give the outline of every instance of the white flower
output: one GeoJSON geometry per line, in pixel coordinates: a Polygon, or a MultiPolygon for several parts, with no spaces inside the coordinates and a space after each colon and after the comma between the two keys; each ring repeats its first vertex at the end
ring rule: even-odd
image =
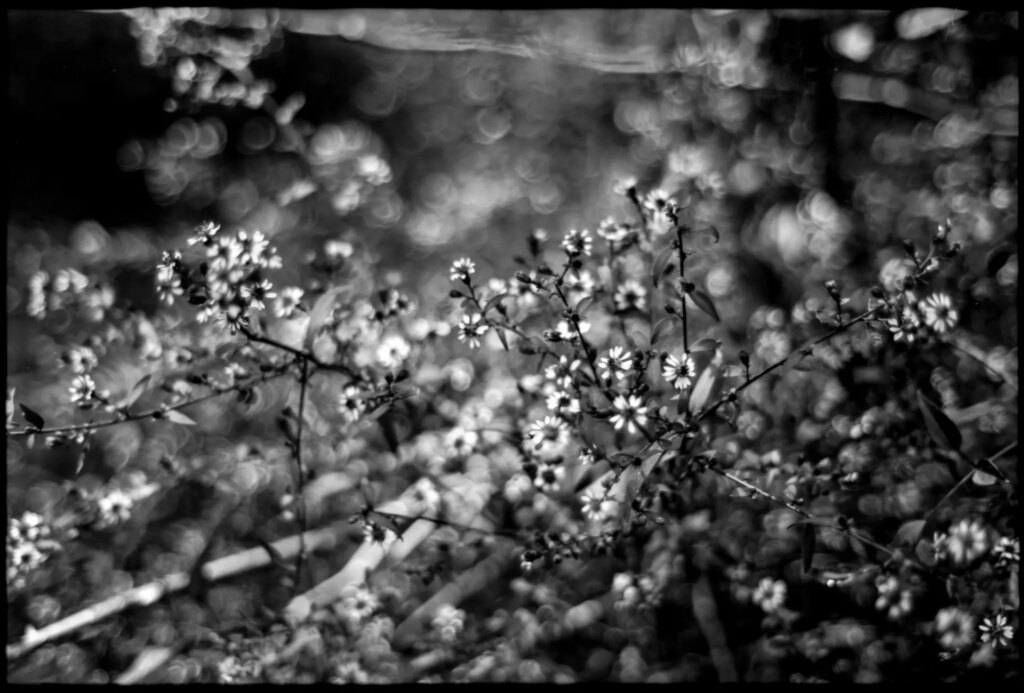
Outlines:
{"type": "Polygon", "coordinates": [[[83,374],[75,377],[69,390],[71,394],[71,401],[80,405],[88,402],[92,397],[96,390],[95,381],[87,374],[83,374]]]}
{"type": "Polygon", "coordinates": [[[1009,625],[1007,617],[1002,613],[998,613],[993,616],[986,617],[983,622],[979,627],[982,642],[988,642],[993,641],[995,645],[1003,647],[1008,646],[1012,643],[1014,634],[1014,628],[1009,625]]]}
{"type": "Polygon", "coordinates": [[[557,389],[549,393],[547,400],[547,407],[555,413],[565,412],[571,414],[579,413],[580,409],[580,405],[579,400],[566,390],[557,389]]]}
{"type": "Polygon", "coordinates": [[[272,283],[266,279],[262,279],[257,283],[243,285],[241,291],[242,297],[250,302],[250,308],[257,310],[262,310],[266,307],[264,301],[278,297],[277,293],[273,291],[272,283]]]}
{"type": "Polygon", "coordinates": [[[618,503],[615,500],[603,498],[601,494],[597,492],[587,492],[581,498],[581,503],[583,512],[589,519],[597,521],[609,519],[614,517],[618,503]]]}
{"type": "Polygon", "coordinates": [[[389,335],[383,339],[377,349],[376,354],[377,361],[383,368],[392,369],[399,367],[405,359],[409,356],[411,349],[409,343],[402,337],[398,335],[389,335]]]}
{"type": "Polygon", "coordinates": [[[534,444],[535,449],[539,450],[562,447],[569,441],[569,428],[565,422],[554,416],[548,416],[531,424],[528,435],[534,444]]]}
{"type": "Polygon", "coordinates": [[[476,348],[480,346],[480,337],[487,332],[489,326],[482,322],[482,316],[479,314],[463,315],[457,328],[457,336],[460,341],[468,343],[471,348],[476,348]]]}
{"type": "Polygon", "coordinates": [[[937,293],[931,295],[921,303],[921,307],[926,325],[938,333],[944,333],[949,331],[957,324],[958,314],[952,303],[951,297],[943,293],[937,293]]]}
{"type": "Polygon", "coordinates": [[[439,607],[431,621],[431,625],[439,634],[442,641],[452,643],[463,629],[465,617],[465,612],[456,608],[450,604],[444,604],[439,607]]]}
{"type": "Polygon", "coordinates": [[[469,276],[475,273],[476,269],[475,265],[470,258],[462,258],[453,262],[450,271],[450,278],[452,282],[460,280],[469,284],[469,276]]]}
{"type": "Polygon", "coordinates": [[[958,650],[968,645],[973,641],[974,633],[974,618],[968,613],[956,607],[949,607],[939,611],[935,620],[936,631],[939,637],[940,644],[947,650],[958,650]]]}
{"type": "Polygon", "coordinates": [[[581,254],[590,257],[592,245],[592,240],[587,230],[581,230],[571,229],[565,236],[561,244],[561,248],[570,256],[576,256],[581,254]]]}
{"type": "Polygon", "coordinates": [[[609,419],[617,431],[625,426],[630,434],[637,432],[637,426],[644,426],[647,421],[647,407],[643,406],[643,402],[640,396],[634,395],[627,397],[619,394],[612,403],[617,413],[609,419]]]}
{"type": "Polygon", "coordinates": [[[986,531],[978,521],[969,521],[965,519],[961,521],[950,530],[945,546],[947,554],[957,563],[962,564],[970,563],[984,554],[989,548],[986,531]]]}
{"type": "Polygon", "coordinates": [[[1019,563],[1019,540],[1016,538],[1002,537],[997,543],[993,550],[999,564],[1004,565],[1011,563],[1019,563]]]}
{"type": "Polygon", "coordinates": [[[757,604],[767,613],[773,613],[779,609],[785,601],[787,594],[787,588],[786,583],[781,580],[773,580],[769,577],[764,577],[759,583],[752,596],[752,601],[757,604]]]}
{"type": "Polygon", "coordinates": [[[569,358],[563,354],[557,364],[553,364],[547,367],[544,374],[546,378],[560,388],[568,388],[572,386],[574,372],[578,369],[581,363],[578,358],[570,362],[569,358]]]}
{"type": "Polygon", "coordinates": [[[691,357],[687,354],[683,354],[681,358],[670,355],[666,360],[663,366],[662,374],[665,380],[671,384],[675,389],[680,390],[688,388],[696,374],[696,366],[691,357]]]}
{"type": "Polygon", "coordinates": [[[618,346],[610,349],[607,356],[601,358],[598,362],[598,366],[602,371],[602,376],[607,379],[615,378],[621,380],[628,376],[633,364],[632,358],[628,353],[624,353],[623,347],[618,346]]]}
{"type": "Polygon", "coordinates": [[[297,287],[291,286],[282,289],[279,295],[275,301],[274,308],[275,315],[279,318],[290,318],[299,304],[304,295],[304,291],[297,287]]]}
{"type": "Polygon", "coordinates": [[[613,217],[608,217],[600,223],[597,229],[597,234],[610,243],[620,243],[624,241],[629,237],[631,230],[627,224],[620,223],[616,223],[613,217]]]}
{"type": "Polygon", "coordinates": [[[358,387],[352,386],[348,386],[342,392],[338,399],[338,404],[339,410],[348,422],[354,422],[359,418],[365,409],[365,400],[359,396],[363,393],[358,387]]]}
{"type": "Polygon", "coordinates": [[[539,490],[545,493],[552,493],[558,490],[559,485],[565,474],[565,470],[561,465],[553,464],[544,464],[538,471],[534,483],[539,490]]]}
{"type": "Polygon", "coordinates": [[[197,227],[194,236],[188,239],[188,245],[194,245],[198,243],[210,244],[213,238],[220,228],[220,225],[207,221],[197,227]]]}
{"type": "Polygon", "coordinates": [[[479,440],[479,436],[475,431],[469,430],[456,426],[449,431],[445,437],[445,445],[459,456],[465,456],[472,453],[479,440]]]}
{"type": "Polygon", "coordinates": [[[577,332],[577,327],[580,334],[586,334],[590,328],[590,323],[582,320],[577,323],[574,328],[567,320],[560,320],[556,327],[556,332],[563,341],[572,342],[578,339],[577,332]]]}
{"type": "Polygon", "coordinates": [[[618,311],[624,311],[629,309],[644,310],[646,306],[646,299],[647,291],[637,280],[629,279],[620,284],[614,296],[614,300],[615,306],[618,311]]]}

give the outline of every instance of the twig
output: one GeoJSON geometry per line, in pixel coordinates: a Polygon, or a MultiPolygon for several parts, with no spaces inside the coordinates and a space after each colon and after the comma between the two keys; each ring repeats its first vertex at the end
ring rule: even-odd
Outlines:
{"type": "Polygon", "coordinates": [[[294,452],[297,470],[297,478],[296,512],[300,530],[299,539],[300,545],[296,556],[294,594],[298,593],[305,551],[303,540],[303,534],[307,530],[304,493],[304,484],[306,475],[302,459],[302,434],[304,426],[304,410],[308,377],[308,360],[301,358],[300,393],[297,428],[294,452]]]}

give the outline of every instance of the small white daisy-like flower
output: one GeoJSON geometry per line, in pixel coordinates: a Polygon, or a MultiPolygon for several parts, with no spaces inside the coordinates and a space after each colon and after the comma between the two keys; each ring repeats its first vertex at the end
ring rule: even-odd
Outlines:
{"type": "Polygon", "coordinates": [[[482,323],[482,314],[474,314],[472,315],[463,315],[457,327],[457,337],[459,341],[466,342],[472,348],[478,348],[480,345],[480,337],[488,331],[489,327],[486,323],[482,323]]]}
{"type": "Polygon", "coordinates": [[[903,341],[909,344],[913,343],[917,335],[917,331],[920,326],[920,319],[915,310],[908,306],[904,306],[897,316],[891,317],[884,320],[886,325],[896,341],[903,341]]]}
{"type": "Polygon", "coordinates": [[[610,243],[621,243],[627,239],[631,233],[631,229],[627,224],[621,223],[616,223],[613,217],[608,217],[599,224],[597,230],[597,234],[610,243]]]}
{"type": "Polygon", "coordinates": [[[383,368],[392,369],[399,367],[409,355],[411,351],[410,345],[404,338],[399,335],[389,335],[383,339],[377,349],[376,354],[377,361],[383,368]]]}
{"type": "Polygon", "coordinates": [[[531,424],[528,432],[528,436],[534,444],[535,449],[539,450],[562,447],[569,441],[569,426],[556,416],[547,416],[531,424]]]}
{"type": "Polygon", "coordinates": [[[614,379],[621,380],[628,376],[632,368],[633,363],[631,355],[620,346],[610,349],[607,356],[601,358],[598,362],[598,366],[602,371],[602,376],[607,379],[616,378],[614,379]]]}
{"type": "Polygon", "coordinates": [[[592,241],[588,230],[580,230],[572,229],[566,234],[561,243],[561,247],[568,255],[572,257],[580,255],[591,256],[592,241]]]}
{"type": "Polygon", "coordinates": [[[475,265],[470,258],[461,258],[453,262],[450,271],[450,278],[452,282],[461,280],[467,284],[471,275],[475,273],[476,269],[475,265]]]}
{"type": "Polygon", "coordinates": [[[636,432],[638,426],[644,426],[647,421],[647,407],[643,406],[643,402],[640,396],[636,395],[624,396],[619,394],[612,403],[616,413],[610,419],[616,430],[626,427],[627,431],[632,434],[636,432]]]}
{"type": "Polygon", "coordinates": [[[1007,617],[1002,613],[998,613],[992,616],[986,617],[979,627],[981,634],[981,641],[986,643],[991,641],[998,647],[1004,647],[1008,646],[1012,643],[1014,635],[1014,629],[1009,623],[1007,617]]]}
{"type": "Polygon", "coordinates": [[[985,554],[989,548],[988,536],[983,526],[977,521],[969,521],[964,519],[951,529],[946,544],[946,552],[955,563],[962,564],[968,564],[985,554]]]}
{"type": "Polygon", "coordinates": [[[200,225],[195,230],[195,235],[188,239],[188,244],[193,245],[200,243],[207,245],[211,243],[213,238],[220,229],[220,225],[207,221],[200,225]]]}
{"type": "Polygon", "coordinates": [[[84,374],[88,373],[96,368],[98,364],[98,359],[93,349],[86,346],[76,346],[69,350],[66,355],[65,360],[74,374],[84,374]]]}
{"type": "Polygon", "coordinates": [[[225,326],[229,328],[231,334],[235,334],[243,327],[247,327],[249,323],[248,317],[245,311],[245,307],[233,301],[222,311],[216,315],[216,320],[218,325],[225,326]]]}
{"type": "Polygon", "coordinates": [[[75,377],[69,390],[71,394],[71,402],[81,405],[89,402],[96,390],[95,381],[87,374],[82,374],[75,377]]]}
{"type": "Polygon", "coordinates": [[[775,612],[784,604],[787,594],[787,587],[785,582],[781,580],[774,580],[770,577],[766,577],[761,579],[752,596],[752,601],[761,607],[763,611],[770,614],[775,612]]]}
{"type": "Polygon", "coordinates": [[[958,314],[949,295],[942,293],[937,293],[931,295],[922,302],[920,306],[924,316],[925,324],[936,332],[941,334],[949,331],[957,324],[958,314]]]}
{"type": "Polygon", "coordinates": [[[577,328],[580,334],[586,334],[590,328],[590,323],[582,320],[577,323],[575,327],[566,320],[560,320],[556,326],[556,332],[562,341],[573,343],[578,339],[577,328]]]}
{"type": "Polygon", "coordinates": [[[465,429],[456,425],[445,435],[445,445],[459,456],[465,456],[472,453],[479,441],[479,434],[474,431],[465,429]]]}
{"type": "Polygon", "coordinates": [[[568,391],[560,389],[556,389],[549,394],[547,398],[547,407],[555,413],[561,412],[571,414],[579,413],[580,409],[580,403],[578,399],[568,391]]]}
{"type": "Polygon", "coordinates": [[[696,366],[691,357],[687,354],[683,354],[680,359],[673,355],[668,356],[668,357],[663,365],[662,374],[665,380],[671,384],[677,390],[682,390],[688,388],[696,374],[696,366]]]}
{"type": "Polygon", "coordinates": [[[114,489],[98,500],[99,517],[97,523],[99,529],[111,527],[123,523],[131,517],[131,510],[134,504],[131,498],[123,491],[114,489]]]}
{"type": "Polygon", "coordinates": [[[344,388],[341,394],[338,398],[338,406],[341,413],[348,422],[353,422],[359,419],[366,407],[366,400],[360,397],[362,391],[357,387],[353,386],[349,386],[344,388]]]}
{"type": "Polygon", "coordinates": [[[581,466],[586,466],[594,463],[595,459],[595,453],[592,448],[583,447],[579,454],[579,462],[581,466]]]}
{"type": "Polygon", "coordinates": [[[591,273],[585,270],[581,270],[578,272],[569,272],[564,279],[564,287],[573,299],[581,298],[585,295],[589,295],[593,292],[595,285],[595,281],[591,273]]]}
{"type": "Polygon", "coordinates": [[[970,644],[974,640],[975,620],[970,614],[956,607],[949,607],[939,611],[935,620],[936,631],[941,645],[948,650],[958,650],[970,644]]]}
{"type": "Polygon", "coordinates": [[[282,289],[274,304],[274,312],[276,317],[286,319],[291,317],[298,306],[304,295],[304,291],[300,288],[291,286],[282,289]]]}
{"type": "Polygon", "coordinates": [[[565,475],[565,470],[561,465],[553,464],[544,464],[538,471],[534,481],[536,487],[543,493],[553,493],[557,491],[561,482],[565,475]]]}
{"type": "Polygon", "coordinates": [[[458,635],[462,632],[466,613],[450,604],[444,604],[439,607],[431,621],[431,625],[438,633],[442,641],[447,642],[454,642],[458,635]]]}
{"type": "Polygon", "coordinates": [[[629,279],[620,284],[617,289],[614,296],[614,303],[617,311],[624,311],[629,309],[644,310],[646,307],[646,301],[647,291],[637,280],[629,279]]]}
{"type": "Polygon", "coordinates": [[[580,499],[584,515],[590,519],[596,521],[606,520],[614,517],[618,505],[616,501],[612,499],[606,499],[598,492],[586,492],[580,499]]]}
{"type": "Polygon", "coordinates": [[[277,293],[273,291],[272,283],[266,279],[262,279],[257,283],[244,285],[241,291],[242,297],[250,302],[249,307],[256,310],[263,310],[265,307],[265,300],[273,299],[277,297],[277,293]]]}
{"type": "Polygon", "coordinates": [[[1019,538],[1002,537],[996,544],[993,551],[999,565],[1008,565],[1011,563],[1019,563],[1019,538]]]}
{"type": "Polygon", "coordinates": [[[547,367],[544,374],[546,378],[560,388],[568,388],[572,385],[573,379],[573,375],[578,369],[581,364],[579,359],[570,361],[568,357],[563,354],[557,364],[553,364],[547,367]]]}

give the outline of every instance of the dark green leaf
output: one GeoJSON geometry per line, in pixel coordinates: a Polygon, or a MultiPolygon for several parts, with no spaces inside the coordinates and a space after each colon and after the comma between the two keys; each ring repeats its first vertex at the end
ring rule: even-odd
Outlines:
{"type": "Polygon", "coordinates": [[[19,405],[26,420],[29,424],[38,429],[42,429],[45,424],[44,418],[39,414],[27,406],[19,403],[19,405]]]}
{"type": "Polygon", "coordinates": [[[372,421],[377,419],[384,415],[392,406],[393,402],[387,402],[381,405],[364,417],[365,420],[372,421]]]}
{"type": "Polygon", "coordinates": [[[496,333],[498,338],[502,345],[505,351],[508,352],[509,348],[505,334],[503,329],[499,328],[495,328],[496,333]]]}
{"type": "Polygon", "coordinates": [[[912,520],[904,523],[897,532],[893,544],[900,545],[914,546],[920,540],[925,524],[925,520],[912,520]]]}
{"type": "Polygon", "coordinates": [[[186,415],[176,410],[171,410],[164,413],[164,418],[174,423],[185,425],[196,425],[196,422],[186,415]]]}
{"type": "Polygon", "coordinates": [[[1008,245],[1004,244],[991,250],[986,257],[986,275],[993,278],[1005,264],[1012,255],[1012,247],[1008,245]]]}
{"type": "Polygon", "coordinates": [[[721,342],[711,338],[705,338],[690,347],[690,353],[697,352],[713,351],[717,349],[721,346],[721,342]]]}
{"type": "Polygon", "coordinates": [[[650,345],[653,347],[661,336],[668,328],[674,319],[674,316],[666,316],[657,323],[653,329],[650,341],[650,345]]]}
{"type": "Polygon", "coordinates": [[[656,288],[661,277],[665,273],[666,269],[674,254],[671,248],[669,248],[662,252],[655,260],[652,265],[652,278],[653,284],[656,288]]]}
{"type": "Polygon", "coordinates": [[[705,294],[698,290],[696,290],[688,294],[687,294],[697,307],[714,319],[716,322],[720,320],[718,313],[711,299],[705,294]]]}
{"type": "Polygon", "coordinates": [[[482,314],[486,314],[488,310],[489,310],[499,303],[501,300],[510,296],[509,292],[505,292],[497,295],[493,297],[485,303],[481,312],[482,314]]]}
{"type": "Polygon", "coordinates": [[[924,416],[926,425],[931,436],[936,443],[953,450],[959,450],[963,439],[958,428],[939,407],[925,397],[919,390],[917,396],[918,402],[924,416]]]}
{"type": "Polygon", "coordinates": [[[809,523],[803,527],[801,542],[801,549],[802,569],[804,574],[808,573],[812,566],[816,540],[816,529],[813,524],[809,523]]]}
{"type": "Polygon", "coordinates": [[[310,313],[310,319],[307,328],[304,344],[306,350],[311,350],[315,338],[330,316],[333,310],[336,299],[339,295],[347,290],[347,287],[338,286],[328,290],[317,300],[310,313]]]}
{"type": "Polygon", "coordinates": [[[594,301],[594,297],[591,294],[580,299],[576,304],[573,310],[578,314],[582,315],[586,308],[594,301]]]}

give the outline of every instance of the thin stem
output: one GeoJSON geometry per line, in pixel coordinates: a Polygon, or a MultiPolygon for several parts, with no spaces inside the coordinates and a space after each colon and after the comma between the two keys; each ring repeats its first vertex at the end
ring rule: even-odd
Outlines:
{"type": "Polygon", "coordinates": [[[8,437],[21,437],[40,434],[44,435],[49,434],[72,433],[93,430],[146,419],[162,418],[163,414],[169,411],[174,411],[233,392],[247,388],[259,383],[266,382],[284,375],[287,367],[279,369],[259,376],[250,380],[227,387],[215,387],[211,393],[193,398],[171,405],[134,414],[126,414],[116,419],[64,426],[58,426],[46,428],[29,428],[7,432],[8,437]]]}
{"type": "Polygon", "coordinates": [[[298,491],[296,495],[297,503],[296,507],[300,530],[299,538],[300,546],[296,556],[295,579],[295,597],[300,593],[298,592],[305,551],[303,535],[307,530],[304,497],[304,483],[306,475],[302,458],[302,435],[304,424],[304,413],[308,376],[308,361],[301,358],[300,394],[298,412],[298,420],[295,444],[295,457],[298,476],[297,487],[298,491]]]}

